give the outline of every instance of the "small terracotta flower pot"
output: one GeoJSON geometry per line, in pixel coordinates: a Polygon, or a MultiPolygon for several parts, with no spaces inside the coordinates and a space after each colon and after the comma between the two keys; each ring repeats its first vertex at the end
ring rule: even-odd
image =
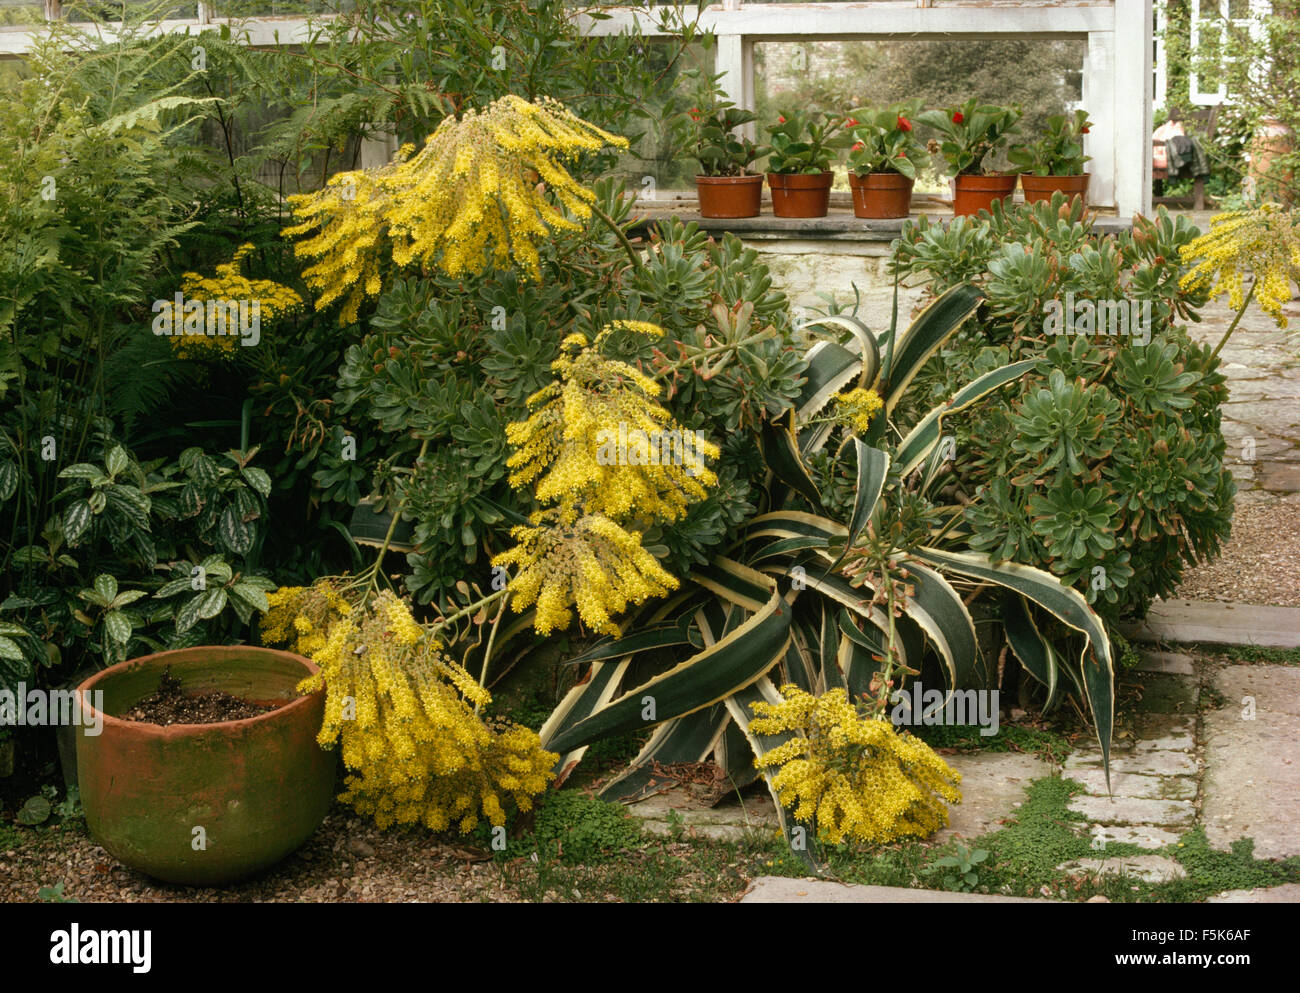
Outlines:
{"type": "Polygon", "coordinates": [[[251,646],[219,646],[163,652],[119,663],[90,677],[78,686],[84,712],[76,742],[79,785],[88,829],[97,842],[122,863],[162,880],[191,885],[218,885],[238,880],[273,865],[308,839],[323,820],[333,796],[338,757],[323,750],[315,740],[323,721],[324,692],[300,696],[296,685],[317,670],[315,664],[296,654],[251,646]],[[211,724],[157,725],[119,717],[156,691],[167,667],[189,693],[220,691],[277,708],[254,717],[211,724]],[[102,713],[93,706],[102,692],[102,713]],[[91,733],[102,716],[100,734],[91,733]]]}
{"type": "Polygon", "coordinates": [[[1019,176],[1014,175],[958,175],[955,179],[955,190],[953,204],[953,216],[972,216],[983,210],[990,210],[994,201],[1010,197],[1013,193],[1019,176]]]}
{"type": "Polygon", "coordinates": [[[909,216],[914,180],[897,173],[873,173],[863,176],[849,173],[849,181],[852,192],[855,216],[861,218],[901,218],[909,216]]]}
{"type": "Polygon", "coordinates": [[[700,215],[707,218],[742,218],[760,216],[763,175],[743,175],[739,176],[696,176],[700,215]]]}
{"type": "Polygon", "coordinates": [[[773,212],[777,217],[798,218],[824,217],[828,213],[830,189],[833,181],[833,172],[827,171],[817,174],[788,174],[768,173],[767,177],[772,193],[773,212]]]}
{"type": "Polygon", "coordinates": [[[1082,197],[1086,206],[1090,174],[1084,174],[1076,176],[1042,176],[1022,174],[1020,178],[1026,203],[1036,203],[1042,201],[1050,201],[1055,192],[1062,192],[1067,198],[1082,197]]]}

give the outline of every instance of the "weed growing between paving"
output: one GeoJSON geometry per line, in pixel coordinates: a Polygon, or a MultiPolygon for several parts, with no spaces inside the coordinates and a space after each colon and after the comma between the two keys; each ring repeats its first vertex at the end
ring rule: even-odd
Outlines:
{"type": "Polygon", "coordinates": [[[1241,663],[1300,666],[1300,648],[1280,648],[1251,645],[1232,645],[1221,649],[1231,662],[1241,663]]]}

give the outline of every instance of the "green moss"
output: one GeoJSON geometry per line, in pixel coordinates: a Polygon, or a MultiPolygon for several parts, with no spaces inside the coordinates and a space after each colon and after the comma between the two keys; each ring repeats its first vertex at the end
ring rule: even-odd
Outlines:
{"type": "Polygon", "coordinates": [[[537,811],[530,840],[540,859],[558,859],[567,864],[597,864],[623,855],[639,846],[643,841],[638,822],[629,815],[625,807],[573,790],[563,790],[545,795],[537,811]]]}
{"type": "Polygon", "coordinates": [[[1158,888],[1162,899],[1184,902],[1197,901],[1227,890],[1266,887],[1300,882],[1300,857],[1293,857],[1277,862],[1257,859],[1253,855],[1254,841],[1248,838],[1232,842],[1230,851],[1224,852],[1211,848],[1201,826],[1185,834],[1177,845],[1170,846],[1162,852],[1176,859],[1188,873],[1188,878],[1165,884],[1158,888]]]}

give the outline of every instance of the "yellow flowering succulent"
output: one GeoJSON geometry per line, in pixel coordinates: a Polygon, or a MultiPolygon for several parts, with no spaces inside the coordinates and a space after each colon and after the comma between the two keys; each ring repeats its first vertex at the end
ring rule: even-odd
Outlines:
{"type": "MultiPolygon", "coordinates": [[[[717,479],[704,460],[718,457],[718,447],[692,431],[675,426],[671,413],[653,399],[662,392],[659,384],[629,364],[601,356],[600,348],[610,331],[632,322],[620,322],[606,327],[590,347],[582,334],[569,335],[564,342],[566,352],[551,365],[560,378],[529,398],[530,418],[507,426],[507,439],[516,450],[506,463],[512,469],[511,484],[517,488],[532,483],[537,501],[569,508],[580,502],[587,511],[621,519],[636,510],[641,516],[671,521],[681,518],[691,504],[704,498],[717,479]]],[[[636,321],[635,330],[660,337],[665,332],[657,326],[636,321]]]]}
{"type": "Polygon", "coordinates": [[[507,439],[516,450],[507,461],[515,488],[532,484],[534,496],[546,508],[533,515],[530,526],[518,526],[511,532],[516,546],[494,557],[492,565],[514,570],[508,586],[515,611],[536,604],[535,630],[542,635],[566,628],[572,622],[574,605],[583,623],[596,632],[618,634],[615,614],[676,589],[678,583],[641,544],[641,531],[651,523],[677,521],[718,482],[704,460],[718,457],[718,447],[690,430],[682,429],[657,400],[661,386],[631,365],[602,356],[600,348],[615,329],[660,336],[664,330],[646,322],[619,321],[606,326],[591,344],[582,334],[571,334],[562,341],[563,354],[552,364],[558,380],[529,398],[530,417],[507,426],[507,439]]]}
{"type": "Polygon", "coordinates": [[[531,102],[509,94],[482,110],[444,119],[418,153],[404,145],[392,163],[378,170],[346,172],[332,177],[322,191],[288,198],[299,224],[285,229],[286,237],[306,236],[295,246],[298,256],[312,261],[302,276],[318,294],[318,309],[343,299],[342,324],[355,321],[362,301],[379,295],[387,253],[398,267],[418,264],[454,277],[483,272],[489,263],[501,269],[513,262],[529,277],[540,278],[538,244],[556,231],[580,229],[574,218],[590,218],[596,195],[576,181],[562,164],[585,152],[628,147],[627,140],[587,123],[548,97],[531,102]]]}
{"type": "Polygon", "coordinates": [[[860,716],[844,689],[835,689],[817,697],[791,684],[780,689],[784,700],[780,704],[754,703],[750,730],[757,735],[794,735],[787,741],[756,759],[759,769],[779,768],[771,780],[782,804],[799,819],[813,824],[819,835],[833,845],[850,839],[881,844],[906,837],[925,837],[947,824],[949,815],[943,802],[960,803],[960,775],[921,740],[898,732],[888,720],[860,716]]]}
{"type": "Polygon", "coordinates": [[[455,823],[463,833],[472,830],[483,816],[493,825],[504,825],[506,800],[523,810],[531,809],[532,797],[545,789],[558,756],[542,749],[536,733],[516,725],[483,722],[475,710],[490,703],[490,696],[463,667],[449,658],[443,643],[414,620],[405,602],[386,590],[354,607],[331,579],[308,587],[285,588],[270,594],[271,608],[262,619],[263,640],[288,643],[319,665],[319,671],[301,684],[300,691],[326,690],[325,716],[318,739],[322,745],[338,744],[349,772],[341,798],[382,827],[419,822],[438,832],[455,823]]]}
{"type": "Polygon", "coordinates": [[[1184,291],[1209,290],[1212,298],[1226,293],[1233,308],[1243,312],[1252,296],[1257,296],[1261,307],[1282,329],[1287,327],[1288,319],[1281,308],[1292,299],[1292,284],[1300,281],[1300,213],[1275,204],[1266,204],[1258,208],[1221,214],[1212,219],[1210,230],[1180,249],[1183,261],[1194,266],[1181,278],[1180,286],[1184,291]],[[1254,283],[1248,294],[1244,284],[1247,273],[1254,275],[1254,283]]]}
{"type": "MultiPolygon", "coordinates": [[[[244,261],[255,249],[255,244],[245,243],[238,248],[229,262],[217,265],[215,277],[205,277],[195,272],[187,272],[182,275],[181,292],[185,300],[226,305],[243,301],[249,305],[256,303],[260,328],[300,309],[303,303],[301,296],[290,288],[271,280],[246,278],[242,272],[244,261]]],[[[169,339],[174,352],[181,358],[199,358],[234,354],[240,345],[240,337],[233,328],[227,328],[223,334],[188,334],[174,333],[169,339]]],[[[173,313],[172,320],[180,323],[181,316],[173,313]]],[[[222,313],[224,326],[226,314],[222,313]]]]}
{"type": "Polygon", "coordinates": [[[535,630],[542,635],[567,628],[572,619],[571,605],[576,605],[583,623],[594,631],[615,635],[621,630],[611,617],[651,598],[664,596],[680,585],[640,543],[639,537],[601,514],[590,514],[568,522],[558,510],[534,514],[531,526],[518,526],[511,531],[517,545],[493,559],[493,565],[518,569],[509,586],[516,612],[536,603],[535,630]]]}
{"type": "Polygon", "coordinates": [[[875,390],[860,387],[834,397],[835,405],[834,420],[856,434],[866,434],[872,420],[883,408],[883,401],[875,390]]]}

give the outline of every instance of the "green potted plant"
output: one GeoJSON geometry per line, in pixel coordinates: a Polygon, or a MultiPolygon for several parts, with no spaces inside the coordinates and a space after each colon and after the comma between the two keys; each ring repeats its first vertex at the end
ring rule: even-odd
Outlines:
{"type": "Polygon", "coordinates": [[[748,172],[749,166],[769,150],[739,133],[739,128],[757,119],[755,114],[726,102],[718,102],[707,110],[695,108],[689,111],[695,156],[700,163],[701,170],[696,179],[700,213],[705,218],[738,218],[758,216],[761,210],[762,174],[748,172]]]}
{"type": "Polygon", "coordinates": [[[772,192],[773,210],[775,216],[805,218],[826,216],[829,204],[829,193],[834,175],[830,167],[838,149],[846,145],[848,118],[831,114],[790,111],[779,116],[777,123],[768,127],[771,143],[767,179],[772,192]]]}
{"type": "Polygon", "coordinates": [[[1004,146],[1022,115],[1019,109],[979,104],[974,98],[957,107],[918,114],[917,121],[939,132],[940,139],[931,143],[930,150],[942,155],[954,180],[953,213],[957,216],[972,215],[991,207],[994,200],[1004,199],[1013,193],[1018,176],[1014,173],[986,173],[992,153],[1004,146]]]}
{"type": "Polygon", "coordinates": [[[1021,183],[1027,203],[1050,200],[1054,192],[1061,192],[1070,197],[1086,197],[1090,175],[1083,170],[1090,157],[1083,155],[1083,136],[1089,133],[1092,124],[1086,111],[1080,110],[1071,115],[1053,115],[1047,119],[1047,131],[1035,140],[1014,146],[1008,152],[1009,161],[1021,170],[1021,183]]]}
{"type": "Polygon", "coordinates": [[[916,135],[913,120],[919,111],[919,101],[911,101],[878,111],[853,110],[849,125],[854,141],[849,153],[849,181],[852,192],[855,216],[863,218],[900,218],[908,216],[917,171],[929,164],[929,156],[916,135]]]}

